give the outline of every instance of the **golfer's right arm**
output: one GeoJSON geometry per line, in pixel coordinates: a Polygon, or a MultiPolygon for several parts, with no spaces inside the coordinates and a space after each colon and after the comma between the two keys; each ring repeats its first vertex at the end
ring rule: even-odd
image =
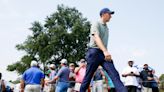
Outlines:
{"type": "Polygon", "coordinates": [[[104,45],[101,39],[97,33],[96,33],[92,34],[92,35],[96,44],[103,52],[106,51],[107,51],[107,49],[104,45]]]}
{"type": "Polygon", "coordinates": [[[104,45],[99,35],[95,32],[93,35],[92,33],[92,35],[97,46],[103,51],[105,58],[105,60],[111,60],[111,56],[107,49],[104,45]]]}

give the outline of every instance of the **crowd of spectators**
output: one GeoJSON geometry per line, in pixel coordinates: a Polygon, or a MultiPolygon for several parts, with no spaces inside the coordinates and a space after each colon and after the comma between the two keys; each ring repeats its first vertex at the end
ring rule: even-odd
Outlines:
{"type": "MultiPolygon", "coordinates": [[[[86,68],[87,63],[86,63],[85,59],[78,60],[80,61],[76,63],[68,63],[67,59],[62,59],[60,62],[60,67],[58,67],[54,64],[52,64],[48,65],[48,67],[47,74],[44,74],[42,70],[38,67],[38,63],[36,61],[32,61],[31,63],[31,67],[24,72],[21,78],[19,87],[19,91],[15,91],[18,92],[67,92],[80,92],[80,87],[84,77],[85,76],[86,68]]],[[[129,92],[159,92],[159,86],[158,88],[159,81],[158,77],[155,74],[155,70],[151,68],[146,64],[143,65],[142,69],[136,66],[134,66],[134,61],[128,61],[127,67],[124,68],[121,74],[123,78],[123,82],[129,92]]],[[[111,79],[106,72],[100,65],[94,74],[91,82],[89,88],[88,86],[87,92],[116,92],[115,87],[111,79]]],[[[10,86],[10,90],[7,89],[7,85],[3,79],[1,79],[2,75],[0,72],[0,92],[14,92],[14,91],[10,86]]]]}

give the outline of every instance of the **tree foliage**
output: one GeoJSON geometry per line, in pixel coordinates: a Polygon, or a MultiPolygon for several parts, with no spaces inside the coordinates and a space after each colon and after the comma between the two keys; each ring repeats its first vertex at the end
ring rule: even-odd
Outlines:
{"type": "Polygon", "coordinates": [[[44,26],[39,22],[35,21],[30,29],[32,31],[32,35],[28,36],[26,40],[21,44],[16,45],[17,50],[21,51],[25,51],[26,53],[21,59],[21,60],[13,64],[9,65],[8,64],[7,70],[12,71],[16,71],[20,74],[24,72],[26,69],[30,67],[30,64],[31,60],[35,60],[41,63],[45,66],[48,63],[59,63],[59,62],[62,58],[66,58],[70,62],[74,62],[80,59],[80,58],[84,58],[86,49],[87,49],[87,45],[89,37],[90,22],[85,18],[83,18],[82,14],[77,10],[74,8],[70,8],[63,5],[58,5],[57,10],[56,12],[51,15],[46,17],[44,26]]]}
{"type": "Polygon", "coordinates": [[[159,77],[160,83],[160,88],[164,90],[164,74],[163,74],[159,77]]]}

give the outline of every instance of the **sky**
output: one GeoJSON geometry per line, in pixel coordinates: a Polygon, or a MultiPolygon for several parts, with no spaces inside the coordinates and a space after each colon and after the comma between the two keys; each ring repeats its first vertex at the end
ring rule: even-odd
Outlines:
{"type": "Polygon", "coordinates": [[[26,40],[27,36],[31,34],[29,29],[34,21],[38,21],[44,24],[45,18],[55,12],[57,8],[57,5],[63,4],[69,7],[74,7],[82,13],[84,18],[85,16],[91,23],[96,21],[100,19],[99,12],[101,9],[107,7],[116,12],[112,17],[111,21],[108,23],[109,31],[110,29],[109,38],[108,51],[110,52],[114,61],[115,66],[120,74],[127,65],[128,60],[134,60],[135,64],[141,66],[146,63],[154,69],[156,70],[156,75],[159,76],[164,73],[164,67],[163,69],[164,63],[164,33],[164,0],[0,0],[0,43],[1,41],[0,50],[0,59],[1,63],[0,66],[0,71],[3,75],[3,79],[8,80],[15,80],[18,76],[16,72],[10,72],[6,71],[7,65],[11,64],[17,61],[19,61],[25,52],[19,51],[14,47],[18,44],[22,43],[26,40]]]}

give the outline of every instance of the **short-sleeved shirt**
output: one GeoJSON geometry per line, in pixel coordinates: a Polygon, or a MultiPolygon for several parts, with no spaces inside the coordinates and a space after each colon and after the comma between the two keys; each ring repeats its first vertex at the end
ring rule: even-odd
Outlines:
{"type": "Polygon", "coordinates": [[[25,84],[40,84],[41,83],[41,79],[45,78],[44,77],[44,76],[43,72],[38,68],[36,67],[32,67],[30,68],[24,72],[22,78],[25,82],[25,84]]]}
{"type": "Polygon", "coordinates": [[[99,21],[97,22],[91,26],[90,35],[90,40],[89,47],[94,48],[98,48],[98,47],[95,42],[93,38],[93,34],[96,33],[98,34],[102,41],[105,47],[107,48],[108,41],[109,31],[107,25],[108,24],[105,24],[101,21],[99,21]]]}
{"type": "Polygon", "coordinates": [[[79,83],[82,83],[83,80],[86,72],[86,67],[84,67],[80,68],[80,70],[76,73],[75,77],[75,81],[79,83]]]}
{"type": "Polygon", "coordinates": [[[64,66],[62,66],[60,70],[58,72],[56,76],[60,77],[59,78],[59,80],[57,81],[62,82],[69,82],[69,75],[70,71],[68,67],[64,66]]]}
{"type": "Polygon", "coordinates": [[[52,80],[56,75],[56,71],[55,70],[51,70],[51,72],[49,76],[50,80],[52,80]]]}
{"type": "MultiPolygon", "coordinates": [[[[133,86],[131,85],[135,86],[138,86],[139,84],[139,83],[136,76],[126,76],[125,79],[125,86],[133,86]]],[[[128,66],[123,70],[122,74],[128,74],[132,72],[138,75],[140,75],[139,72],[136,67],[132,67],[128,66]]]]}

